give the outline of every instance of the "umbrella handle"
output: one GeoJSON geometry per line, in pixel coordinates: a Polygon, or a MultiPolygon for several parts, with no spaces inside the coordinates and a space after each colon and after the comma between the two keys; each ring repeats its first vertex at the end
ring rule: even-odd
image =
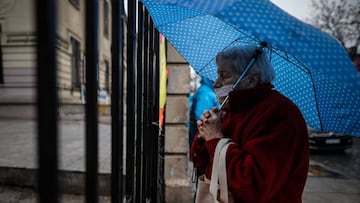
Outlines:
{"type": "Polygon", "coordinates": [[[250,62],[249,62],[247,66],[241,75],[232,87],[232,90],[236,89],[249,70],[250,68],[255,62],[258,55],[259,54],[255,54],[252,58],[250,62]]]}
{"type": "Polygon", "coordinates": [[[221,104],[219,108],[220,111],[224,105],[228,102],[229,96],[230,95],[227,95],[224,100],[221,104]]]}

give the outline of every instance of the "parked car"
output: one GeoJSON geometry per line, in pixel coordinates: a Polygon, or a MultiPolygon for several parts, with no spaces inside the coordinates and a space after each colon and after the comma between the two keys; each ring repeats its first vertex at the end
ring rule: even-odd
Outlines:
{"type": "Polygon", "coordinates": [[[343,151],[348,148],[351,148],[353,142],[353,138],[352,136],[331,132],[320,132],[313,128],[308,126],[309,141],[310,149],[313,150],[330,150],[343,151]]]}

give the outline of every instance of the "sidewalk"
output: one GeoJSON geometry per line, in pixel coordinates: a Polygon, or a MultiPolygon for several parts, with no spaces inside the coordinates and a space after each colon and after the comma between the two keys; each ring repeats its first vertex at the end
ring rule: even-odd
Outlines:
{"type": "Polygon", "coordinates": [[[356,180],[343,178],[321,177],[315,177],[309,176],[306,183],[305,190],[303,194],[303,203],[360,203],[360,181],[356,180]]]}
{"type": "MultiPolygon", "coordinates": [[[[36,170],[36,122],[27,120],[0,120],[0,203],[15,202],[35,202],[34,191],[27,189],[22,189],[4,186],[4,183],[9,183],[15,185],[31,186],[34,182],[34,174],[36,170]],[[16,198],[16,196],[22,197],[25,201],[11,201],[10,198],[16,198]]],[[[312,170],[309,174],[303,197],[303,203],[356,203],[360,202],[360,180],[352,179],[345,177],[340,174],[334,173],[330,170],[325,170],[325,173],[316,173],[315,170],[324,170],[318,163],[311,161],[312,170]]],[[[84,146],[85,139],[84,134],[84,122],[80,119],[71,118],[67,120],[61,120],[59,123],[59,167],[63,179],[67,181],[68,186],[63,186],[75,192],[77,188],[81,193],[82,188],[76,185],[76,183],[83,183],[83,172],[85,171],[84,146]]],[[[100,191],[105,194],[109,191],[109,176],[111,165],[111,126],[109,117],[101,117],[99,120],[99,172],[101,175],[100,181],[102,185],[100,191]]],[[[71,199],[80,199],[84,196],[75,196],[67,195],[71,199]]],[[[108,198],[104,197],[101,202],[107,202],[108,198]]]]}

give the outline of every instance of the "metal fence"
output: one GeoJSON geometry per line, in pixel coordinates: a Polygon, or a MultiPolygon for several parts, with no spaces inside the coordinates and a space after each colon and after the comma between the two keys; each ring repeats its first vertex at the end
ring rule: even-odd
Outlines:
{"type": "MultiPolygon", "coordinates": [[[[112,43],[111,47],[112,57],[112,75],[111,114],[112,118],[111,161],[111,202],[164,202],[163,160],[158,156],[163,153],[163,140],[158,126],[159,116],[159,33],[155,30],[152,20],[141,2],[131,0],[127,1],[128,15],[124,14],[124,0],[112,0],[112,43]],[[124,124],[124,111],[126,107],[126,124],[124,124]],[[122,162],[124,155],[126,159],[126,164],[122,162]],[[123,95],[126,86],[126,97],[123,95]],[[122,142],[126,135],[126,143],[122,142]],[[127,82],[123,84],[125,76],[127,82]],[[126,152],[123,151],[126,144],[126,152]]],[[[37,40],[37,65],[38,69],[37,73],[38,83],[37,94],[38,164],[39,168],[38,176],[39,202],[49,203],[58,202],[59,192],[58,169],[58,106],[56,52],[56,22],[57,0],[36,0],[37,40]]],[[[99,28],[98,24],[99,0],[86,0],[86,7],[86,98],[85,111],[86,123],[85,128],[86,166],[85,197],[87,203],[98,202],[98,128],[97,97],[98,83],[97,78],[98,58],[98,36],[99,28]]]]}

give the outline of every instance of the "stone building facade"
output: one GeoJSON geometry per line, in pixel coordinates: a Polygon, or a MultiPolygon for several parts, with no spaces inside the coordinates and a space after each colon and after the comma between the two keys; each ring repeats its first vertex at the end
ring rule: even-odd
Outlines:
{"type": "MultiPolygon", "coordinates": [[[[2,0],[0,3],[0,43],[2,59],[2,63],[0,67],[0,116],[5,117],[34,117],[34,109],[36,85],[36,49],[35,0],[2,0]]],[[[64,113],[75,112],[83,112],[84,95],[85,75],[84,67],[85,65],[85,0],[65,0],[61,1],[57,1],[57,17],[58,21],[57,28],[57,49],[58,81],[60,112],[64,113]]],[[[110,48],[111,42],[111,4],[110,0],[101,0],[99,3],[99,69],[98,73],[99,85],[99,90],[104,96],[109,95],[111,80],[111,52],[110,48]]]]}
{"type": "Polygon", "coordinates": [[[189,121],[189,98],[188,98],[190,91],[190,68],[188,64],[172,46],[169,42],[167,45],[167,68],[169,72],[168,77],[166,115],[165,120],[166,124],[165,129],[165,173],[166,195],[166,202],[170,203],[185,202],[192,202],[192,181],[191,183],[192,164],[189,160],[188,128],[186,125],[189,121]]]}

